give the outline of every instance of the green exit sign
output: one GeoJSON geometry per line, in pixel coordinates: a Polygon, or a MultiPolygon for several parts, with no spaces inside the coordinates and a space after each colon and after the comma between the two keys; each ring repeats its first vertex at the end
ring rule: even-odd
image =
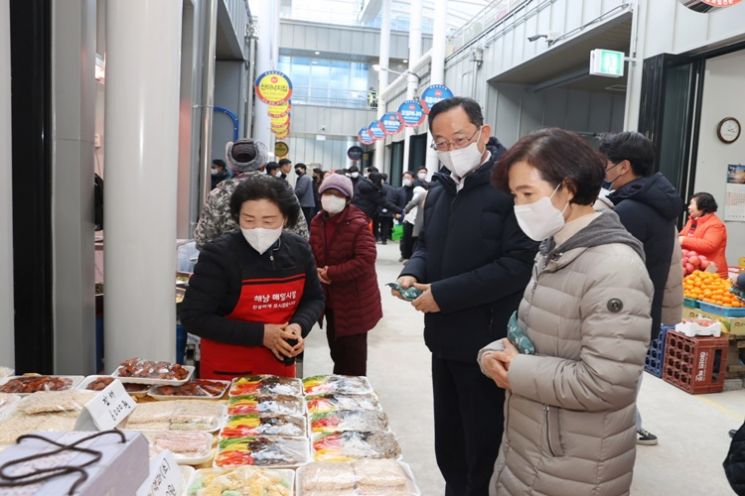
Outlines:
{"type": "Polygon", "coordinates": [[[593,75],[609,77],[622,77],[624,74],[624,62],[625,56],[624,52],[604,49],[595,49],[590,52],[590,67],[589,74],[593,75]]]}

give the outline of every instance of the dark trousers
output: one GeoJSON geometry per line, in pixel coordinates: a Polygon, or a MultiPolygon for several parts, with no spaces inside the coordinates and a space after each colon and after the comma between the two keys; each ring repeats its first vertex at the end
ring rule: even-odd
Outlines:
{"type": "Polygon", "coordinates": [[[367,332],[346,336],[337,337],[335,333],[334,312],[328,309],[326,311],[326,333],[332,359],[334,363],[333,373],[342,375],[361,376],[366,376],[367,346],[367,332]]]}
{"type": "Polygon", "coordinates": [[[489,483],[497,456],[503,432],[503,414],[504,390],[497,387],[493,381],[482,374],[476,362],[468,363],[432,357],[435,436],[435,450],[438,466],[446,482],[445,496],[487,496],[489,483]]]}
{"type": "Polygon", "coordinates": [[[379,231],[380,220],[378,216],[377,215],[372,218],[372,223],[373,235],[375,236],[376,240],[377,241],[381,241],[381,239],[379,231]]]}
{"type": "Polygon", "coordinates": [[[389,217],[380,217],[379,219],[380,239],[384,242],[391,239],[392,235],[393,225],[393,218],[389,217]]]}
{"type": "Polygon", "coordinates": [[[403,224],[403,234],[400,243],[401,258],[405,259],[410,259],[413,253],[414,243],[413,231],[414,225],[405,221],[403,224]]]}
{"type": "Polygon", "coordinates": [[[315,210],[315,207],[301,207],[301,209],[306,220],[309,229],[315,210]]]}

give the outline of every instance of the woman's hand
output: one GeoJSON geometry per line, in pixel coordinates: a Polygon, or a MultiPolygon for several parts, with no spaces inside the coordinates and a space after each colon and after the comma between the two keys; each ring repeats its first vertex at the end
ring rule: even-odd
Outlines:
{"type": "Polygon", "coordinates": [[[431,290],[431,284],[421,284],[415,283],[414,286],[424,292],[419,297],[412,301],[412,304],[416,310],[426,313],[435,313],[440,312],[440,308],[435,300],[431,290]]]}
{"type": "Polygon", "coordinates": [[[317,268],[317,271],[320,282],[324,284],[328,285],[332,284],[328,276],[328,266],[326,266],[322,268],[317,268]]]}
{"type": "MultiPolygon", "coordinates": [[[[264,331],[263,345],[271,351],[280,362],[286,357],[293,357],[294,347],[287,342],[286,339],[297,339],[292,331],[287,330],[288,324],[284,323],[279,325],[275,324],[264,324],[264,331]]],[[[292,324],[296,326],[298,324],[292,324]]]]}
{"type": "Polygon", "coordinates": [[[302,330],[300,325],[296,323],[287,325],[284,330],[292,335],[289,339],[293,339],[298,342],[293,346],[293,351],[291,356],[295,357],[304,351],[304,340],[302,336],[302,330]]]}
{"type": "Polygon", "coordinates": [[[510,385],[508,375],[509,366],[513,358],[519,354],[517,348],[507,339],[503,337],[502,342],[504,345],[504,351],[494,351],[486,354],[482,360],[482,365],[485,370],[498,386],[505,389],[510,389],[510,385]]]}

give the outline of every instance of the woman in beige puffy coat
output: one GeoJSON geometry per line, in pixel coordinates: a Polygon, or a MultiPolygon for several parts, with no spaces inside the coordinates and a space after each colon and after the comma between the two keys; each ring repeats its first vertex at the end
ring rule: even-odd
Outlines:
{"type": "Polygon", "coordinates": [[[514,195],[517,221],[528,236],[543,243],[519,308],[517,323],[535,346],[535,354],[520,354],[508,339],[499,340],[505,351],[492,344],[479,354],[482,371],[508,392],[505,404],[505,431],[490,488],[490,495],[535,496],[612,496],[629,494],[635,457],[635,399],[649,340],[651,324],[650,311],[653,288],[644,265],[642,245],[624,229],[614,212],[595,212],[593,206],[604,176],[603,162],[581,138],[566,131],[551,128],[523,138],[501,159],[494,181],[514,195]]]}

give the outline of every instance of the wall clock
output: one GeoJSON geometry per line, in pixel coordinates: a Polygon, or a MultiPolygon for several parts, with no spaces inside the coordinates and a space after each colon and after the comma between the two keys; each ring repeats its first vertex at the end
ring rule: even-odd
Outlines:
{"type": "Polygon", "coordinates": [[[741,133],[741,126],[738,120],[733,117],[726,117],[720,121],[717,126],[717,133],[718,137],[723,143],[730,144],[736,141],[739,137],[741,133]]]}

